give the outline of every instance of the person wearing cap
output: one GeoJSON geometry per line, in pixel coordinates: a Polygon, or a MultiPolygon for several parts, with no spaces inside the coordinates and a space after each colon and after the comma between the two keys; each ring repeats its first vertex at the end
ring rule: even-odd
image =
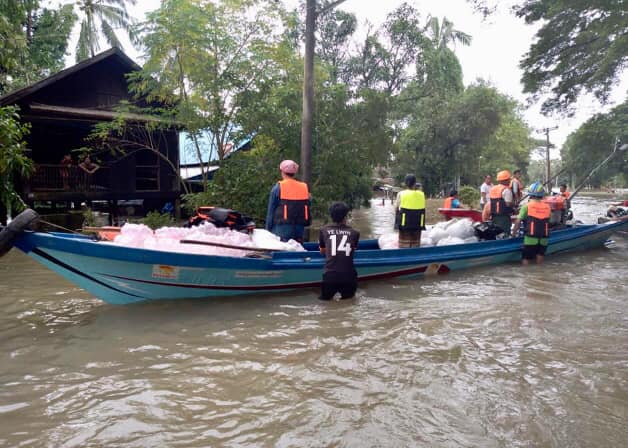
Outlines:
{"type": "Polygon", "coordinates": [[[544,256],[549,240],[549,233],[551,210],[550,205],[542,200],[545,193],[543,186],[540,182],[535,182],[528,188],[528,192],[529,199],[528,203],[522,205],[517,218],[514,223],[512,237],[517,235],[521,221],[525,220],[525,229],[522,253],[522,264],[527,265],[532,260],[536,259],[536,264],[541,264],[544,260],[544,256]]]}
{"type": "Polygon", "coordinates": [[[395,225],[399,230],[399,248],[405,248],[420,247],[421,232],[425,227],[425,208],[426,204],[424,192],[420,190],[421,184],[416,182],[416,177],[412,174],[408,174],[405,178],[406,189],[399,192],[395,202],[395,210],[396,212],[395,225]]]}
{"type": "Polygon", "coordinates": [[[491,217],[492,223],[499,227],[509,236],[511,227],[511,216],[513,212],[514,199],[512,190],[510,188],[511,173],[507,170],[502,170],[497,175],[498,184],[492,187],[489,194],[491,217]]]}
{"type": "Polygon", "coordinates": [[[291,160],[283,160],[279,167],[283,179],[278,181],[270,191],[265,228],[281,238],[284,242],[293,239],[301,243],[303,242],[304,228],[311,223],[310,209],[311,203],[309,191],[307,184],[294,179],[299,167],[297,163],[291,160]]]}

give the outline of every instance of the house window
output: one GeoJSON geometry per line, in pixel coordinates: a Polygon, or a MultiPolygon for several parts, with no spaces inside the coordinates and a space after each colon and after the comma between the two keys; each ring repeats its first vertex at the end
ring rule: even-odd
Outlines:
{"type": "Polygon", "coordinates": [[[141,151],[137,154],[136,163],[136,191],[160,191],[159,178],[159,160],[156,154],[149,151],[141,151]]]}

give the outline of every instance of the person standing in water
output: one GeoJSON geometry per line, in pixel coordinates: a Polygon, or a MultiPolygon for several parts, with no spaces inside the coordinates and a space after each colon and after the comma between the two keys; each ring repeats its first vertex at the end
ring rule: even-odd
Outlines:
{"type": "Polygon", "coordinates": [[[545,193],[543,186],[540,182],[535,182],[529,187],[528,192],[529,199],[528,203],[522,205],[517,218],[514,223],[512,237],[516,236],[521,221],[525,220],[525,229],[522,253],[522,264],[527,265],[532,260],[536,260],[536,264],[541,264],[544,260],[544,255],[549,242],[549,227],[551,212],[550,206],[542,200],[545,193]]]}
{"type": "Polygon", "coordinates": [[[336,293],[340,293],[342,299],[354,297],[357,286],[357,273],[353,262],[354,254],[359,242],[360,233],[347,224],[348,206],[342,202],[334,202],[329,209],[333,223],[322,227],[319,234],[319,248],[326,258],[319,300],[331,300],[336,293]]]}

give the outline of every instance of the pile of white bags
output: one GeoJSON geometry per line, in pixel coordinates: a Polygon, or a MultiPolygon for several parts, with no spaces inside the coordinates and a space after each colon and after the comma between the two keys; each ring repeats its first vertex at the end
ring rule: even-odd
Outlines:
{"type": "Polygon", "coordinates": [[[279,237],[263,229],[255,229],[252,235],[247,234],[226,228],[219,228],[211,223],[205,223],[191,228],[173,227],[163,227],[154,231],[144,224],[133,224],[127,223],[121,229],[120,234],[115,237],[113,244],[130,247],[191,254],[201,254],[242,257],[252,252],[243,248],[260,248],[287,251],[305,251],[302,245],[295,241],[281,242],[279,237]],[[181,243],[180,240],[187,240],[235,246],[239,246],[244,249],[235,249],[209,245],[181,243]]]}
{"type": "MultiPolygon", "coordinates": [[[[421,235],[421,247],[438,246],[478,242],[479,240],[475,235],[472,219],[466,218],[459,219],[455,218],[449,221],[444,221],[428,227],[421,235]]],[[[398,248],[398,235],[395,231],[381,236],[377,239],[380,249],[393,249],[398,248]]]]}

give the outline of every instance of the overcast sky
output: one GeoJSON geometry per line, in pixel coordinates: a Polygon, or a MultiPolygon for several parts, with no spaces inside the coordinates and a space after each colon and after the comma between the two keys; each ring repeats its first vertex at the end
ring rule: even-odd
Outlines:
{"type": "MultiPolygon", "coordinates": [[[[508,5],[513,2],[509,0],[501,0],[500,5],[502,9],[484,21],[480,14],[474,12],[466,0],[405,0],[419,11],[423,21],[429,14],[440,19],[446,17],[453,22],[455,28],[471,35],[473,40],[470,47],[458,46],[455,51],[462,65],[465,86],[479,78],[489,81],[501,91],[525,104],[526,97],[522,94],[521,72],[517,65],[528,50],[536,30],[508,12],[508,5]]],[[[559,117],[545,117],[540,114],[538,104],[525,109],[524,118],[533,129],[540,130],[545,127],[559,126],[557,130],[551,132],[549,139],[558,146],[562,145],[569,133],[593,115],[610,107],[603,108],[590,98],[579,102],[578,112],[573,118],[559,117]]],[[[404,0],[347,0],[338,7],[356,15],[361,26],[357,33],[363,32],[365,20],[377,25],[381,24],[389,13],[404,2],[404,0]]],[[[141,21],[145,12],[156,8],[160,5],[160,0],[138,0],[137,5],[129,7],[133,16],[141,21]]],[[[622,101],[628,86],[628,79],[623,79],[614,96],[617,101],[622,101]]],[[[128,54],[141,63],[139,53],[129,48],[125,48],[128,54]]],[[[297,6],[300,0],[282,0],[289,7],[297,6]]],[[[538,137],[545,137],[539,132],[538,137]]]]}

